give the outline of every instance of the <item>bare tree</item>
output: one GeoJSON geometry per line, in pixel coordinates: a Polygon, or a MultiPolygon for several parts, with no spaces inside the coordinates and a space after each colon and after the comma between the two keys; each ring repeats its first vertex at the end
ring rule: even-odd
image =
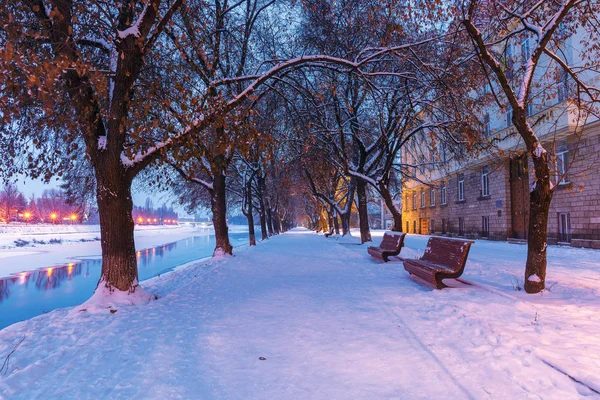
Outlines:
{"type": "Polygon", "coordinates": [[[8,183],[10,184],[6,184],[0,193],[0,221],[10,224],[10,223],[18,212],[26,206],[26,201],[22,194],[14,184],[8,183]]]}
{"type": "MultiPolygon", "coordinates": [[[[542,143],[543,139],[535,131],[536,119],[530,117],[534,96],[539,95],[540,89],[548,86],[548,75],[539,73],[547,64],[553,64],[574,82],[576,88],[574,101],[576,113],[591,112],[590,105],[599,100],[600,90],[590,84],[593,79],[589,74],[597,76],[597,67],[585,62],[576,66],[561,50],[564,39],[575,31],[578,26],[584,26],[584,37],[597,39],[600,32],[597,21],[599,2],[591,0],[531,1],[485,1],[471,0],[459,3],[456,10],[476,53],[476,58],[480,63],[500,106],[507,106],[512,111],[511,120],[533,162],[535,178],[529,198],[528,252],[525,273],[525,290],[529,293],[537,293],[545,288],[547,257],[547,230],[549,209],[554,191],[551,154],[542,143]],[[524,40],[529,44],[523,52],[522,69],[518,69],[507,50],[524,40]]],[[[598,58],[597,46],[591,45],[586,57],[589,61],[598,58]]]]}

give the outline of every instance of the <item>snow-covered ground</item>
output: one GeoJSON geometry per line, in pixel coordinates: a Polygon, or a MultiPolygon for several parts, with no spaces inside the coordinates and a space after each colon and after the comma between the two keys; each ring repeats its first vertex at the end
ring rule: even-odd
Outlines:
{"type": "MultiPolygon", "coordinates": [[[[16,273],[61,264],[65,264],[84,257],[100,257],[101,251],[99,238],[100,234],[99,225],[48,225],[0,225],[0,278],[16,273]],[[28,246],[18,247],[14,244],[18,239],[28,242],[28,246]]],[[[212,228],[198,228],[187,225],[165,226],[136,226],[135,233],[136,249],[143,249],[181,240],[193,236],[214,234],[212,228]]],[[[247,230],[245,226],[233,226],[230,231],[235,232],[247,230]]]]}
{"type": "MultiPolygon", "coordinates": [[[[526,246],[480,241],[473,246],[463,277],[475,286],[454,282],[455,288],[435,291],[412,280],[398,262],[382,263],[368,257],[366,247],[296,229],[254,247],[241,248],[234,257],[200,263],[142,282],[143,287],[161,298],[144,305],[119,307],[115,312],[90,313],[84,306],[54,311],[0,330],[0,369],[8,354],[7,366],[0,370],[0,399],[108,398],[261,399],[519,399],[524,398],[561,399],[600,398],[600,251],[550,247],[548,277],[551,290],[531,296],[515,289],[522,277],[526,246]]],[[[428,237],[409,235],[402,253],[404,257],[420,256],[428,237]]]]}

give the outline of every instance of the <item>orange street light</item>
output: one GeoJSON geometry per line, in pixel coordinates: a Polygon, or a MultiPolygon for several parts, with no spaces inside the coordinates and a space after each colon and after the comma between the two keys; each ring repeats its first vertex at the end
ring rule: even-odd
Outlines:
{"type": "Polygon", "coordinates": [[[151,222],[151,218],[148,218],[147,221],[149,224],[151,222]]]}
{"type": "Polygon", "coordinates": [[[71,221],[76,221],[77,219],[77,214],[72,214],[70,217],[71,221]]]}
{"type": "Polygon", "coordinates": [[[57,213],[53,212],[50,214],[50,218],[54,223],[58,217],[57,213]]]}
{"type": "Polygon", "coordinates": [[[143,222],[143,218],[142,217],[138,217],[137,221],[138,221],[139,224],[142,224],[143,222]]]}

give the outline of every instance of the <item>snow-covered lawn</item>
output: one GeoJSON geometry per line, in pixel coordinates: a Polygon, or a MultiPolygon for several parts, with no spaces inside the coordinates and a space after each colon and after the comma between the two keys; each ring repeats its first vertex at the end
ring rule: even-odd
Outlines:
{"type": "MultiPolygon", "coordinates": [[[[600,397],[600,255],[598,251],[551,247],[549,251],[549,279],[552,289],[539,295],[527,295],[513,289],[522,275],[526,247],[479,240],[472,248],[464,277],[476,286],[455,283],[460,287],[436,291],[412,281],[399,262],[380,263],[367,256],[366,248],[297,229],[254,247],[241,249],[233,257],[201,263],[143,282],[144,288],[161,296],[147,305],[121,307],[114,313],[81,311],[84,306],[58,310],[0,330],[0,368],[5,357],[14,350],[0,376],[0,398],[31,398],[280,399],[519,399],[523,398],[568,399],[600,397]]],[[[409,235],[403,256],[418,256],[425,246],[427,237],[409,235]]]]}

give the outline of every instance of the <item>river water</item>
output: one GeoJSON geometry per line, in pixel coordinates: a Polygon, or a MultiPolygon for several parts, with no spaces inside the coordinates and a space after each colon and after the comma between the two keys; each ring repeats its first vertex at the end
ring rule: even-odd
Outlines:
{"type": "MultiPolygon", "coordinates": [[[[101,273],[101,261],[99,257],[78,260],[68,264],[55,266],[24,272],[5,278],[0,278],[0,329],[17,322],[60,308],[81,304],[93,294],[101,273]]],[[[213,235],[197,236],[155,247],[137,251],[139,280],[141,281],[170,271],[180,265],[199,259],[211,256],[215,245],[215,239],[213,235]]],[[[231,233],[230,239],[234,247],[248,243],[248,233],[231,233]]]]}

